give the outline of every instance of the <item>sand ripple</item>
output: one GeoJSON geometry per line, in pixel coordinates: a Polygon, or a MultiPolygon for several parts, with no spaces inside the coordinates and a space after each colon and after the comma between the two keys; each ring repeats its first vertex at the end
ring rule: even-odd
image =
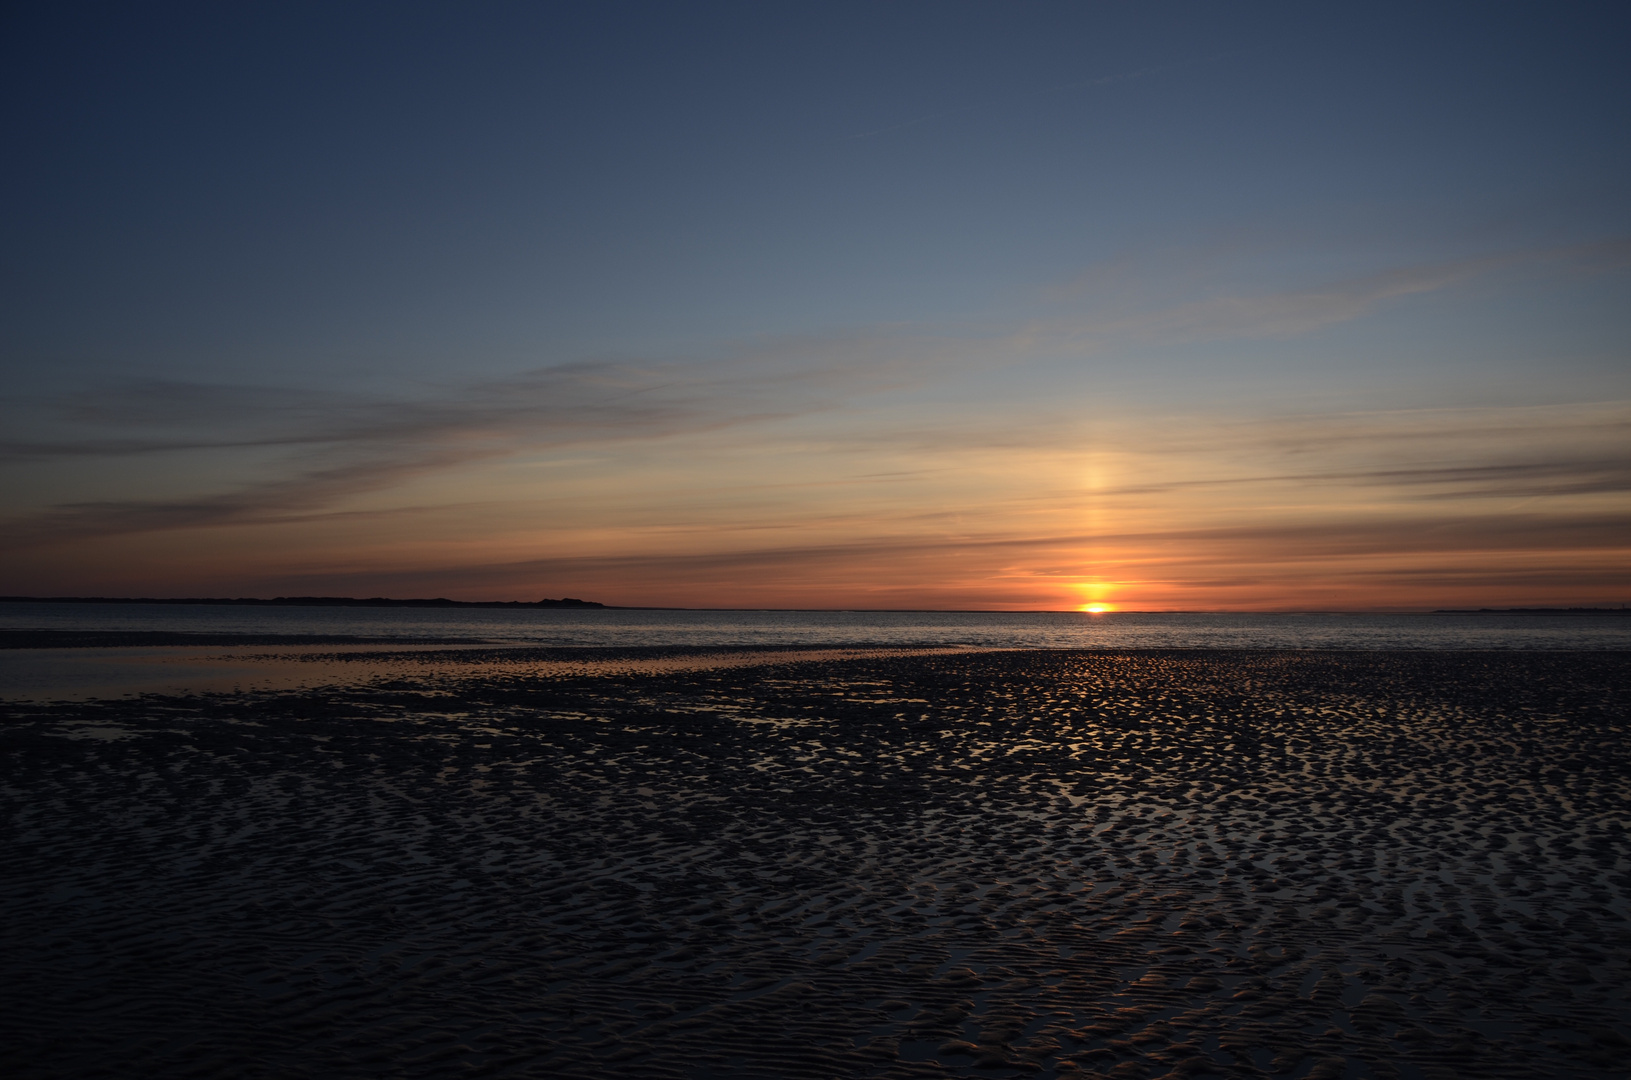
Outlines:
{"type": "Polygon", "coordinates": [[[447,674],[349,690],[10,708],[5,751],[1,1062],[7,1076],[615,1077],[1262,1076],[1314,1078],[1624,1076],[1630,1026],[1631,767],[1626,654],[1015,653],[890,656],[684,671],[447,674]]]}

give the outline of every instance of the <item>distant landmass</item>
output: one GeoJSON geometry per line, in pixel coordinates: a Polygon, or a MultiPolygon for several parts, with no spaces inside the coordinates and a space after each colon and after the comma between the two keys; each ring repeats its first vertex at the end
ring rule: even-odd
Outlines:
{"type": "Polygon", "coordinates": [[[1631,615],[1631,607],[1620,606],[1611,608],[1601,607],[1529,607],[1507,608],[1451,609],[1437,609],[1432,613],[1478,614],[1502,614],[1571,615],[1631,615]]]}
{"type": "Polygon", "coordinates": [[[136,604],[245,606],[412,608],[568,608],[595,609],[606,608],[605,604],[573,598],[547,599],[533,601],[460,601],[443,598],[413,599],[330,597],[221,598],[57,597],[0,596],[0,602],[136,604]]]}

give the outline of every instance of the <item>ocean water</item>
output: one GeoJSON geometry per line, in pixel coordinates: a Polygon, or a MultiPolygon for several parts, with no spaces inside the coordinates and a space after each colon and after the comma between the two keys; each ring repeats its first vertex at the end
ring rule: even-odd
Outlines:
{"type": "Polygon", "coordinates": [[[714,646],[957,645],[1006,648],[1185,649],[1484,649],[1631,650],[1631,615],[1237,613],[914,612],[595,609],[586,610],[279,608],[185,605],[0,603],[0,630],[167,631],[225,634],[346,635],[373,638],[428,638],[550,646],[714,646]]]}

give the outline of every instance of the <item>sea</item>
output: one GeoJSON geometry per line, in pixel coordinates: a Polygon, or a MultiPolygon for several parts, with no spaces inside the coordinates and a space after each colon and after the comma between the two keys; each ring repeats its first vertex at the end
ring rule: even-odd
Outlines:
{"type": "Polygon", "coordinates": [[[558,647],[710,646],[969,646],[987,648],[1171,649],[1284,649],[1631,650],[1631,615],[1606,613],[1232,613],[688,610],[645,609],[327,608],[144,604],[77,604],[0,602],[0,630],[157,631],[221,634],[349,636],[376,639],[460,641],[558,647]]]}

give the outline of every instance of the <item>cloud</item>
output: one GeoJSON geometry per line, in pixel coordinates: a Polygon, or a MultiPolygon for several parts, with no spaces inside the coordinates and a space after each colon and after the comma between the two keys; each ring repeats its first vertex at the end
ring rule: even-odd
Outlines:
{"type": "MultiPolygon", "coordinates": [[[[2,449],[13,460],[185,454],[190,461],[229,451],[280,450],[272,465],[245,466],[233,490],[180,497],[66,501],[8,527],[7,547],[26,547],[68,538],[284,520],[418,475],[510,453],[524,446],[557,446],[593,438],[652,436],[695,425],[743,419],[742,413],[708,400],[705,385],[686,384],[669,372],[609,364],[587,364],[525,373],[508,379],[448,388],[415,398],[381,399],[256,387],[205,385],[153,380],[82,393],[61,404],[64,419],[85,435],[9,442],[2,449]],[[269,471],[273,476],[256,481],[248,477],[269,471]]],[[[160,472],[176,469],[172,457],[152,464],[160,472]]]]}
{"type": "Polygon", "coordinates": [[[837,373],[802,370],[763,372],[747,378],[707,365],[590,362],[536,369],[502,379],[423,387],[418,394],[393,397],[155,380],[125,383],[73,395],[57,405],[71,437],[6,440],[0,450],[13,459],[263,447],[412,444],[500,440],[535,446],[566,445],[587,440],[654,437],[694,427],[736,422],[822,407],[831,393],[843,393],[837,373]]]}
{"type": "Polygon", "coordinates": [[[1359,594],[1387,586],[1398,594],[1363,602],[1408,607],[1411,593],[1438,584],[1496,595],[1509,585],[1612,590],[1631,587],[1631,565],[1624,560],[1631,523],[1630,512],[1586,514],[1475,515],[1436,521],[1408,517],[1293,523],[1254,523],[1214,527],[1053,534],[886,537],[835,543],[733,548],[698,553],[642,552],[480,563],[445,561],[419,568],[347,569],[266,579],[260,591],[408,595],[450,592],[463,595],[591,594],[624,596],[632,603],[730,604],[792,606],[923,604],[1014,602],[1016,597],[1052,598],[1097,571],[1120,583],[1118,594],[1190,598],[1300,583],[1359,594]]]}
{"type": "Polygon", "coordinates": [[[1631,492],[1631,456],[1619,460],[1557,460],[1538,462],[1389,469],[1366,469],[1246,475],[1204,479],[1176,480],[1106,487],[1095,493],[1100,496],[1134,495],[1282,484],[1425,488],[1409,497],[1429,500],[1548,497],[1631,492]]]}
{"type": "MultiPolygon", "coordinates": [[[[1119,343],[1292,335],[1360,316],[1390,298],[1429,293],[1504,267],[1543,265],[1591,273],[1631,263],[1631,240],[1504,254],[1394,269],[1310,289],[1196,300],[1120,317],[1064,321],[980,337],[934,337],[899,327],[754,341],[691,360],[604,359],[536,368],[501,377],[408,386],[377,394],[159,380],[127,381],[28,406],[47,418],[31,436],[20,422],[0,444],[0,461],[79,472],[80,481],[55,489],[51,505],[14,506],[1,545],[13,550],[80,538],[303,520],[338,513],[357,496],[478,463],[575,447],[603,448],[759,425],[740,442],[772,445],[765,427],[852,407],[864,395],[915,387],[929,394],[810,428],[810,454],[875,455],[874,471],[919,478],[928,492],[950,462],[979,452],[1025,476],[1031,455],[1067,444],[1078,436],[1047,397],[942,401],[939,386],[956,373],[1013,365],[1065,342],[1082,352],[1104,351],[1119,343]],[[96,483],[101,461],[113,461],[136,478],[121,492],[96,483]]],[[[1618,406],[1601,415],[1501,412],[1242,420],[1232,425],[1210,417],[1138,418],[1120,431],[1093,427],[1085,441],[1137,457],[1145,466],[1096,490],[1102,498],[1284,484],[1342,489],[1387,488],[1418,500],[1618,494],[1631,487],[1630,422],[1618,406]]],[[[729,481],[775,488],[782,478],[757,474],[749,462],[729,481]]],[[[1033,484],[1026,496],[1038,507],[1071,494],[1033,484]]]]}
{"type": "Polygon", "coordinates": [[[182,497],[67,500],[9,525],[4,547],[26,547],[68,538],[292,519],[411,478],[491,459],[567,447],[645,441],[798,417],[834,408],[860,394],[899,388],[959,355],[954,343],[877,334],[789,338],[743,346],[712,360],[681,362],[598,361],[543,367],[502,378],[418,387],[416,393],[385,396],[160,380],[132,381],[80,392],[46,405],[56,414],[44,435],[0,441],[0,459],[16,464],[92,458],[155,459],[154,472],[177,472],[174,454],[192,462],[250,451],[234,489],[182,497]]]}
{"type": "MultiPolygon", "coordinates": [[[[1350,498],[1375,501],[1559,498],[1631,492],[1631,401],[1607,401],[1564,405],[1405,410],[1268,419],[1253,425],[1236,423],[1208,431],[1215,453],[1233,458],[1231,467],[1196,479],[1217,484],[1294,484],[1346,492],[1350,498]]],[[[1181,455],[1198,453],[1196,441],[1186,439],[1174,450],[1181,455]]]]}
{"type": "MultiPolygon", "coordinates": [[[[1162,306],[1124,316],[1094,316],[1038,323],[1027,334],[1085,345],[1129,340],[1147,344],[1185,344],[1199,341],[1291,337],[1363,317],[1388,300],[1435,292],[1509,268],[1522,267],[1534,271],[1563,271],[1588,274],[1612,272],[1631,264],[1631,238],[1615,238],[1602,242],[1500,252],[1459,259],[1399,267],[1329,282],[1318,286],[1251,294],[1232,294],[1162,306]]],[[[1131,263],[1122,257],[1088,273],[1070,288],[1052,292],[1055,299],[1076,298],[1097,287],[1127,280],[1131,263]]]]}
{"type": "Polygon", "coordinates": [[[1077,341],[1133,340],[1153,344],[1179,344],[1222,339],[1256,339],[1293,336],[1359,318],[1387,299],[1436,291],[1515,262],[1511,256],[1494,256],[1435,265],[1404,267],[1312,288],[1253,295],[1231,295],[1192,301],[1134,315],[1059,325],[1052,332],[1077,341]]]}
{"type": "Polygon", "coordinates": [[[1401,268],[1323,287],[1257,296],[1230,296],[1184,304],[1136,322],[1137,333],[1160,340],[1182,342],[1223,338],[1255,338],[1292,336],[1360,317],[1384,299],[1436,291],[1507,263],[1501,259],[1479,259],[1434,266],[1401,268]]]}

